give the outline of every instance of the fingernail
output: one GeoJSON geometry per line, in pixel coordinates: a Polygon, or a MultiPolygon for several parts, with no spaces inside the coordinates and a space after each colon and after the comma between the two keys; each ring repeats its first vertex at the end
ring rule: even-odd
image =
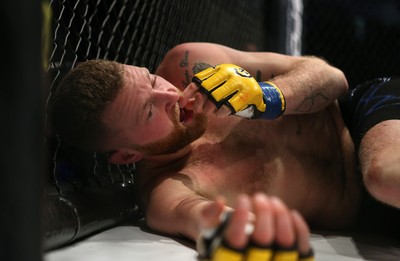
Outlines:
{"type": "Polygon", "coordinates": [[[268,198],[265,194],[261,193],[256,193],[254,196],[254,197],[257,201],[261,201],[264,202],[268,200],[268,198]]]}
{"type": "Polygon", "coordinates": [[[281,207],[285,205],[284,204],[281,199],[280,199],[277,197],[274,196],[271,198],[271,202],[277,206],[281,207]]]}

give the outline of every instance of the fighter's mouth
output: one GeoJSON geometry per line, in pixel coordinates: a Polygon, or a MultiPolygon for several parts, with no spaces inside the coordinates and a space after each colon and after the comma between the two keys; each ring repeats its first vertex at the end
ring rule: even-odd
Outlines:
{"type": "Polygon", "coordinates": [[[180,119],[179,119],[181,123],[187,122],[185,123],[187,123],[192,119],[194,114],[192,110],[188,110],[183,108],[180,108],[180,119]]]}
{"type": "Polygon", "coordinates": [[[180,122],[184,122],[186,114],[184,109],[182,108],[180,108],[180,122]]]}

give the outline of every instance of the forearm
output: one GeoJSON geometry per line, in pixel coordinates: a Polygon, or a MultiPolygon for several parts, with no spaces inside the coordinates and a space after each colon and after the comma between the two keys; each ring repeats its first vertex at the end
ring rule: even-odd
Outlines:
{"type": "Polygon", "coordinates": [[[235,58],[235,62],[244,68],[254,77],[259,81],[271,81],[281,90],[285,97],[286,103],[286,107],[285,114],[299,114],[316,112],[331,104],[333,101],[346,93],[348,89],[347,81],[342,71],[330,65],[325,61],[319,58],[311,56],[291,56],[273,53],[252,53],[240,52],[235,58]]]}
{"type": "Polygon", "coordinates": [[[192,240],[196,240],[200,232],[199,229],[199,216],[202,210],[211,204],[212,201],[210,201],[200,196],[195,194],[182,197],[171,197],[167,195],[161,195],[154,191],[146,207],[146,219],[147,225],[152,229],[167,234],[175,236],[183,236],[192,240]]]}
{"type": "Polygon", "coordinates": [[[343,73],[339,70],[329,65],[324,61],[320,59],[312,57],[307,57],[301,61],[294,64],[289,71],[281,75],[276,76],[270,80],[273,83],[281,90],[285,97],[286,105],[285,115],[310,113],[318,111],[325,108],[339,97],[346,93],[348,89],[347,81],[343,73]]]}

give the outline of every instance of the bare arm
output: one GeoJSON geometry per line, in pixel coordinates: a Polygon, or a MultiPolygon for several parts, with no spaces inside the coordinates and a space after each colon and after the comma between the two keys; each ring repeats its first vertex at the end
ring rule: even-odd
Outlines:
{"type": "Polygon", "coordinates": [[[171,235],[180,236],[184,236],[195,241],[199,234],[199,228],[198,219],[202,210],[210,206],[214,202],[199,195],[190,188],[191,181],[184,174],[176,174],[164,178],[162,177],[158,178],[158,180],[154,180],[145,187],[147,192],[142,195],[147,195],[144,203],[146,210],[146,221],[149,227],[155,230],[171,235]]]}
{"type": "Polygon", "coordinates": [[[207,65],[213,65],[223,63],[232,63],[240,66],[245,69],[259,81],[263,81],[270,80],[281,89],[285,97],[287,106],[284,114],[295,114],[310,113],[321,110],[329,105],[336,99],[342,95],[347,91],[348,87],[346,79],[343,73],[338,69],[331,66],[321,59],[308,56],[296,57],[267,52],[246,52],[235,50],[231,48],[219,45],[206,43],[186,43],[178,46],[170,51],[156,72],[179,87],[185,88],[190,83],[192,76],[207,65]]]}
{"type": "Polygon", "coordinates": [[[360,146],[360,160],[363,177],[366,186],[370,193],[379,200],[386,203],[394,206],[400,209],[400,157],[398,150],[400,143],[399,135],[400,131],[400,120],[388,120],[380,123],[371,128],[366,134],[362,140],[360,146]]]}
{"type": "Polygon", "coordinates": [[[329,65],[324,61],[315,57],[293,57],[289,58],[285,57],[281,60],[292,60],[290,68],[285,72],[272,78],[271,81],[281,89],[285,97],[287,106],[286,109],[285,114],[299,114],[315,112],[327,107],[339,97],[345,94],[348,89],[347,81],[343,73],[339,70],[329,65]]]}
{"type": "MultiPolygon", "coordinates": [[[[245,249],[250,239],[261,246],[270,246],[275,243],[280,246],[287,248],[292,247],[296,241],[298,250],[302,255],[310,252],[309,235],[309,229],[303,218],[296,212],[289,209],[277,198],[269,198],[265,195],[261,194],[257,194],[250,198],[245,195],[238,195],[232,217],[227,226],[223,234],[224,238],[229,245],[237,249],[245,249]],[[254,231],[247,233],[245,228],[247,223],[252,223],[254,231]]],[[[183,235],[195,241],[202,242],[200,236],[202,229],[214,229],[219,226],[221,213],[228,208],[224,204],[222,199],[214,201],[208,200],[196,194],[184,184],[187,180],[182,179],[175,176],[162,181],[151,191],[146,216],[147,222],[150,227],[158,231],[172,235],[183,235]]],[[[199,248],[200,254],[204,254],[202,250],[204,248],[199,248]]],[[[238,252],[237,255],[244,254],[238,252]]]]}

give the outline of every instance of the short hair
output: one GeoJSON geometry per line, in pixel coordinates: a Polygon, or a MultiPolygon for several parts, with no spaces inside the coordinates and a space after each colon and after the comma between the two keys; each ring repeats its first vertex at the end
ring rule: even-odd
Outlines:
{"type": "Polygon", "coordinates": [[[111,103],[116,97],[123,85],[124,69],[122,65],[116,62],[103,60],[90,60],[80,64],[65,76],[50,97],[48,114],[53,133],[57,134],[61,140],[70,146],[89,151],[106,152],[101,141],[106,139],[110,132],[109,126],[105,126],[100,119],[107,105],[111,103]]]}

